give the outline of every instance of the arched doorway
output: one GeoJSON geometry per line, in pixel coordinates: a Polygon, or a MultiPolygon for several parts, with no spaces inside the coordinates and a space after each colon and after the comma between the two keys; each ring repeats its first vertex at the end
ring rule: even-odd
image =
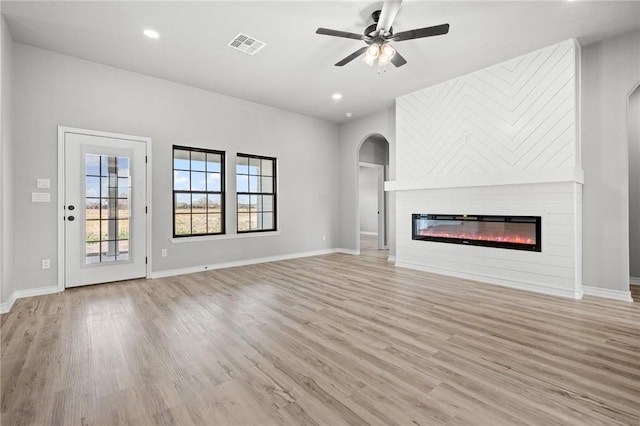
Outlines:
{"type": "Polygon", "coordinates": [[[361,254],[383,257],[388,256],[389,238],[389,201],[384,189],[384,182],[389,178],[389,144],[386,138],[379,134],[372,134],[363,140],[358,150],[358,210],[359,250],[361,254]]]}

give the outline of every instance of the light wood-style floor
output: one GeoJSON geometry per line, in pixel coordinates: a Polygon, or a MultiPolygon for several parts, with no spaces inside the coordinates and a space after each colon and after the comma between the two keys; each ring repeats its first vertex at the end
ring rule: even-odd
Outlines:
{"type": "Polygon", "coordinates": [[[329,255],[213,271],[149,281],[142,280],[71,289],[59,294],[18,300],[10,313],[1,317],[1,425],[96,425],[150,424],[249,425],[254,424],[507,425],[639,425],[640,408],[640,305],[588,297],[580,301],[552,297],[402,269],[374,256],[329,255]]]}

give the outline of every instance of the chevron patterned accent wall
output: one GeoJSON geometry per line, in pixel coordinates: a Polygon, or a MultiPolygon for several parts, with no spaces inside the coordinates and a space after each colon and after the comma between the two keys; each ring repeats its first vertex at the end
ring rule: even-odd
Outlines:
{"type": "Polygon", "coordinates": [[[397,99],[397,180],[402,181],[437,176],[456,176],[580,167],[576,133],[576,46],[573,40],[563,42],[514,59],[402,97],[397,99]]]}
{"type": "Polygon", "coordinates": [[[577,132],[578,111],[579,47],[574,40],[569,40],[517,58],[405,96],[397,99],[396,181],[387,183],[387,190],[396,191],[396,265],[571,298],[582,298],[582,223],[582,193],[579,136],[577,132]],[[539,253],[411,240],[411,213],[494,215],[529,215],[542,217],[542,249],[539,253]]]}

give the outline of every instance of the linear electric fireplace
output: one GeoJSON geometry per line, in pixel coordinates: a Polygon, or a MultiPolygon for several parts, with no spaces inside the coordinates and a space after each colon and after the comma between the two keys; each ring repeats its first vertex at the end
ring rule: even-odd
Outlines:
{"type": "Polygon", "coordinates": [[[483,246],[532,251],[541,252],[541,216],[506,216],[429,214],[412,214],[412,239],[448,243],[483,246]]]}

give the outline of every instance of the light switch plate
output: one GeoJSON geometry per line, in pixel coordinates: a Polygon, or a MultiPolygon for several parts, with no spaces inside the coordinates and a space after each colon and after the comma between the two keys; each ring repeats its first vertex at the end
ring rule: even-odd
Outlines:
{"type": "Polygon", "coordinates": [[[41,193],[33,192],[32,195],[32,202],[50,202],[50,193],[41,193]]]}
{"type": "Polygon", "coordinates": [[[50,179],[42,178],[37,178],[37,188],[43,189],[47,189],[50,188],[50,179]]]}

